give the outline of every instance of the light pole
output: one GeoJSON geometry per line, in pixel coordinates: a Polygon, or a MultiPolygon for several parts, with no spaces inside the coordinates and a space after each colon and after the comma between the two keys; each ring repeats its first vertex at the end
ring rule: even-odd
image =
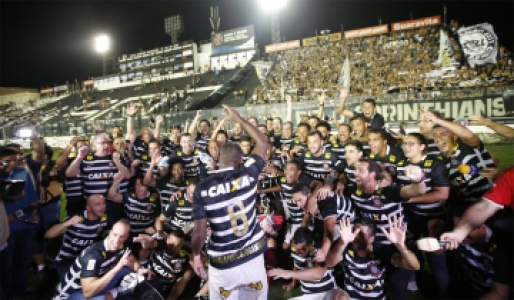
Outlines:
{"type": "Polygon", "coordinates": [[[271,41],[274,45],[274,43],[279,43],[282,41],[281,38],[280,28],[279,15],[280,11],[284,9],[287,4],[287,0],[259,0],[262,9],[270,13],[271,15],[271,41]]]}
{"type": "Polygon", "coordinates": [[[106,53],[110,48],[110,38],[106,35],[100,35],[95,38],[95,49],[98,53],[102,54],[103,75],[104,77],[106,74],[106,58],[105,60],[106,53]]]}

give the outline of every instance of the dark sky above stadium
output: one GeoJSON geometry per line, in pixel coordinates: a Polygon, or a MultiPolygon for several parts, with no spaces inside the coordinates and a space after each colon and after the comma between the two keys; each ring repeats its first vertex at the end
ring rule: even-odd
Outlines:
{"type": "MultiPolygon", "coordinates": [[[[192,39],[196,42],[209,39],[211,31],[210,20],[210,5],[219,5],[221,20],[221,31],[254,23],[257,41],[261,47],[271,42],[270,16],[261,10],[256,0],[164,0],[158,1],[146,0],[102,1],[92,0],[80,1],[42,0],[38,1],[10,0],[0,0],[0,86],[38,88],[63,84],[67,81],[82,80],[102,75],[102,57],[93,50],[93,37],[100,33],[107,33],[111,39],[111,56],[135,53],[140,49],[147,50],[171,44],[170,39],[164,32],[163,18],[179,13],[185,17],[185,30],[180,40],[192,39]]],[[[281,14],[281,31],[286,40],[290,40],[313,36],[316,30],[328,29],[332,32],[340,32],[342,22],[345,30],[378,25],[379,16],[383,24],[408,20],[412,11],[414,19],[443,13],[443,4],[447,6],[447,20],[456,19],[462,24],[471,25],[486,22],[492,23],[501,43],[509,49],[514,51],[514,9],[512,0],[492,1],[435,1],[413,0],[409,1],[333,0],[289,0],[288,6],[281,14]]]]}

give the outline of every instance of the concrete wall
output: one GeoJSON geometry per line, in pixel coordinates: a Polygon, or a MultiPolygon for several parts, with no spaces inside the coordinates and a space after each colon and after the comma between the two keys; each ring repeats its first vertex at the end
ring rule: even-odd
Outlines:
{"type": "Polygon", "coordinates": [[[0,96],[0,105],[3,105],[9,103],[9,102],[13,102],[17,104],[21,104],[29,102],[31,100],[36,100],[40,98],[40,94],[36,92],[32,93],[26,92],[22,93],[17,93],[5,95],[0,96]]]}

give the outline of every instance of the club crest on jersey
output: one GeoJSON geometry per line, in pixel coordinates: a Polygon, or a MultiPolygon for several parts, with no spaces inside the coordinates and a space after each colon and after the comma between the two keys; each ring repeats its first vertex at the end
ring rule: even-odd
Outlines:
{"type": "Polygon", "coordinates": [[[374,262],[367,264],[367,267],[369,271],[372,276],[376,277],[380,276],[381,272],[378,266],[378,263],[374,262]]]}
{"type": "Polygon", "coordinates": [[[373,206],[377,208],[382,208],[383,206],[383,205],[381,201],[381,197],[379,196],[373,196],[371,199],[373,203],[373,206]]]}

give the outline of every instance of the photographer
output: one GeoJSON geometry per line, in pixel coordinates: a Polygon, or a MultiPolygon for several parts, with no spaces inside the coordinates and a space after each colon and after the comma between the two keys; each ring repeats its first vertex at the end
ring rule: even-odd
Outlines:
{"type": "MultiPolygon", "coordinates": [[[[5,208],[9,222],[10,235],[7,241],[8,246],[2,251],[1,260],[2,283],[6,298],[22,296],[26,293],[28,282],[27,280],[32,247],[32,240],[39,218],[38,212],[36,208],[39,201],[39,195],[34,187],[34,183],[29,173],[25,168],[17,167],[17,152],[9,148],[1,148],[0,153],[0,159],[4,169],[0,173],[0,181],[8,181],[17,180],[25,183],[23,190],[11,189],[2,197],[5,201],[5,208]]],[[[12,182],[9,186],[13,187],[12,182]]]]}

